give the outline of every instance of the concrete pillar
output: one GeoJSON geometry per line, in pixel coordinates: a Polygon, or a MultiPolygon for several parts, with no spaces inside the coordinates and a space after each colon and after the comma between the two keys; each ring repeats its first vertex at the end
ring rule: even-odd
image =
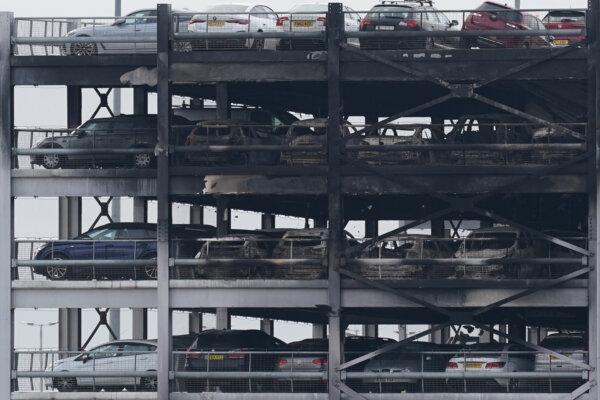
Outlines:
{"type": "Polygon", "coordinates": [[[190,208],[190,224],[201,225],[205,224],[204,223],[204,207],[199,205],[192,205],[190,208]]]}
{"type": "Polygon", "coordinates": [[[436,237],[442,238],[446,236],[445,231],[445,221],[446,220],[442,219],[431,220],[431,236],[436,237]]]}
{"type": "Polygon", "coordinates": [[[147,325],[147,309],[143,308],[133,308],[132,311],[132,339],[144,340],[148,338],[147,325]]]}
{"type": "Polygon", "coordinates": [[[378,325],[376,324],[364,324],[366,325],[362,325],[362,334],[363,336],[372,337],[378,337],[378,325]]]}
{"type": "Polygon", "coordinates": [[[231,318],[230,316],[227,308],[217,308],[216,311],[216,329],[221,330],[226,330],[231,329],[231,318]]]}
{"type": "Polygon", "coordinates": [[[81,344],[81,309],[71,308],[59,309],[59,324],[58,328],[59,332],[59,350],[70,351],[79,351],[81,344]]]}
{"type": "Polygon", "coordinates": [[[139,222],[143,223],[147,222],[147,215],[148,211],[147,204],[147,200],[144,198],[133,198],[133,222],[139,222]]]}
{"type": "Polygon", "coordinates": [[[261,319],[260,322],[260,330],[272,336],[274,336],[274,320],[270,319],[261,319]]]}
{"type": "MultiPolygon", "coordinates": [[[[431,342],[438,344],[442,344],[445,343],[444,334],[443,330],[438,330],[436,331],[431,333],[431,342]]],[[[428,327],[431,328],[431,325],[428,327]]]]}
{"type": "Polygon", "coordinates": [[[231,226],[231,210],[227,206],[227,200],[220,198],[217,201],[217,236],[219,237],[227,235],[230,230],[231,226]]]}
{"type": "Polygon", "coordinates": [[[203,314],[199,312],[195,311],[191,311],[188,316],[189,320],[188,327],[189,325],[188,331],[190,334],[194,333],[198,333],[202,332],[203,328],[203,314]]]}
{"type": "Polygon", "coordinates": [[[406,325],[398,325],[398,331],[397,329],[398,335],[398,341],[403,340],[407,338],[407,329],[406,325]]]}
{"type": "Polygon", "coordinates": [[[261,217],[261,229],[274,229],[275,227],[275,215],[271,214],[262,214],[261,217]]]}
{"type": "Polygon", "coordinates": [[[223,82],[216,83],[216,99],[217,115],[217,119],[226,119],[230,118],[231,110],[229,99],[229,95],[228,90],[227,83],[223,82]]]}
{"type": "Polygon", "coordinates": [[[72,239],[80,234],[82,229],[81,222],[81,214],[82,210],[81,203],[81,198],[77,197],[59,197],[59,211],[58,215],[59,221],[59,240],[67,240],[72,239]]]}
{"type": "Polygon", "coordinates": [[[133,101],[133,108],[134,114],[139,115],[144,115],[148,113],[148,92],[146,87],[142,86],[134,86],[133,101]]]}
{"type": "Polygon", "coordinates": [[[326,325],[324,324],[312,324],[312,338],[317,339],[319,339],[327,337],[327,332],[326,325]]]}
{"type": "Polygon", "coordinates": [[[480,332],[479,341],[479,343],[491,343],[491,336],[490,332],[486,331],[482,331],[484,332],[480,332]]]}
{"type": "Polygon", "coordinates": [[[314,223],[315,228],[327,228],[327,219],[315,218],[314,223]]]}
{"type": "MultiPolygon", "coordinates": [[[[120,332],[121,312],[120,308],[111,308],[108,313],[108,323],[111,328],[113,332],[116,336],[115,340],[120,340],[121,336],[120,332]]],[[[111,340],[113,339],[111,336],[111,340]]]]}
{"type": "Polygon", "coordinates": [[[70,129],[74,129],[81,125],[82,119],[82,92],[81,87],[75,86],[67,86],[67,127],[70,129]]]}
{"type": "Polygon", "coordinates": [[[514,319],[516,320],[511,321],[509,325],[508,326],[508,331],[509,335],[515,337],[519,339],[524,340],[526,339],[526,327],[522,320],[514,319]]]}
{"type": "MultiPolygon", "coordinates": [[[[504,333],[508,334],[508,325],[504,324],[498,326],[498,330],[504,333]]],[[[507,339],[503,337],[499,337],[498,340],[501,343],[507,343],[507,339]]]]}

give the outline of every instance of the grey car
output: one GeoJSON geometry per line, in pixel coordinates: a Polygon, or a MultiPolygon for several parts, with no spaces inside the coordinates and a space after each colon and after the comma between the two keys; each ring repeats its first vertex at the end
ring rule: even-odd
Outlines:
{"type": "MultiPolygon", "coordinates": [[[[157,115],[123,115],[109,118],[97,118],[89,120],[70,133],[65,135],[47,137],[38,143],[34,148],[41,149],[71,149],[75,150],[98,149],[141,149],[138,153],[125,152],[108,154],[109,153],[77,154],[48,153],[31,156],[31,164],[40,165],[47,169],[56,169],[65,167],[78,168],[93,166],[104,166],[108,165],[131,166],[138,168],[150,168],[155,164],[154,148],[157,142],[157,115]]],[[[177,142],[179,136],[183,141],[183,135],[192,128],[185,128],[190,122],[184,118],[174,116],[172,124],[177,126],[173,131],[173,140],[177,142]]]]}

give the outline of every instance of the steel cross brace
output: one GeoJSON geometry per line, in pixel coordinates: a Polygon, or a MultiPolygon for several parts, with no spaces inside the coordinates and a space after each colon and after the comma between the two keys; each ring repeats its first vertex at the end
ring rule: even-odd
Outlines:
{"type": "MultiPolygon", "coordinates": [[[[354,48],[345,43],[340,43],[342,49],[383,64],[433,83],[449,90],[450,93],[387,118],[377,123],[359,130],[347,136],[345,140],[358,137],[365,132],[369,133],[397,119],[408,116],[454,98],[471,98],[539,124],[550,126],[553,123],[503,104],[474,92],[475,90],[534,66],[565,54],[579,48],[579,44],[565,47],[544,57],[526,62],[486,80],[469,84],[454,84],[439,78],[435,77],[372,53],[354,48]]],[[[582,140],[586,138],[580,134],[565,127],[557,126],[557,130],[582,140]]]]}
{"type": "Polygon", "coordinates": [[[565,396],[565,400],[577,400],[587,392],[594,386],[596,386],[596,381],[588,381],[570,393],[565,396]]]}
{"type": "MultiPolygon", "coordinates": [[[[449,319],[446,323],[436,326],[425,332],[428,334],[432,331],[439,330],[451,325],[462,324],[481,325],[473,319],[475,317],[493,309],[521,298],[528,296],[541,290],[548,289],[562,284],[583,275],[588,274],[591,268],[587,267],[549,281],[537,287],[528,289],[471,312],[459,312],[447,310],[431,303],[380,282],[373,281],[345,269],[340,269],[340,274],[344,275],[368,286],[383,290],[427,308],[444,316],[449,319]]],[[[396,348],[401,344],[425,336],[421,333],[398,343],[383,348],[358,358],[352,360],[341,365],[339,369],[344,369],[381,354],[396,348]]],[[[560,354],[560,359],[578,366],[582,363],[560,354]]],[[[536,345],[529,345],[525,344],[526,346],[555,355],[555,353],[536,345]]],[[[513,338],[516,343],[523,344],[519,342],[513,338]]],[[[507,337],[511,336],[502,333],[507,337]]]]}
{"type": "Polygon", "coordinates": [[[98,113],[102,108],[106,108],[109,113],[114,118],[114,114],[110,106],[108,101],[108,97],[112,91],[112,88],[108,88],[106,92],[102,93],[98,88],[94,88],[94,90],[97,94],[99,96],[99,100],[100,102],[98,106],[90,118],[91,119],[93,119],[98,113]]]}
{"type": "Polygon", "coordinates": [[[461,220],[458,220],[456,224],[455,224],[453,220],[450,220],[449,222],[453,231],[451,235],[451,238],[460,238],[459,230],[463,222],[462,218],[461,220]]]}
{"type": "Polygon", "coordinates": [[[106,326],[110,334],[115,341],[117,337],[112,329],[109,324],[107,316],[110,309],[105,309],[95,308],[96,311],[99,317],[99,320],[92,332],[90,334],[88,338],[82,346],[84,350],[94,337],[97,332],[101,326],[106,326]]]}
{"type": "Polygon", "coordinates": [[[110,214],[109,206],[113,199],[113,197],[109,197],[109,198],[106,202],[102,202],[99,197],[94,197],[95,201],[96,201],[100,208],[99,214],[98,215],[92,224],[90,228],[91,229],[95,228],[97,226],[96,225],[103,216],[107,218],[111,223],[114,222],[110,214]]]}

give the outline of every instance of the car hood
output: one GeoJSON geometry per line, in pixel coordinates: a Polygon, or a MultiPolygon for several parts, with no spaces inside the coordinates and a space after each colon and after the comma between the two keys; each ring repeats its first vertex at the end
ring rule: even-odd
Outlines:
{"type": "Polygon", "coordinates": [[[36,144],[36,147],[41,147],[44,145],[49,143],[53,143],[63,145],[69,142],[69,136],[56,136],[54,137],[49,137],[42,140],[36,144]]]}
{"type": "Polygon", "coordinates": [[[89,26],[78,28],[68,32],[66,36],[80,36],[82,35],[93,36],[105,34],[108,31],[114,27],[111,25],[96,25],[92,26],[89,26]]]}
{"type": "Polygon", "coordinates": [[[72,370],[79,367],[83,363],[75,361],[80,355],[56,360],[47,367],[45,371],[53,371],[72,370]]]}

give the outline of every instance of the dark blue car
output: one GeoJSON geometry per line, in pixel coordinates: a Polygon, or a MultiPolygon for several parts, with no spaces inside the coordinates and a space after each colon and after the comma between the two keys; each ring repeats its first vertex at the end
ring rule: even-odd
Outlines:
{"type": "MultiPolygon", "coordinates": [[[[156,224],[140,223],[112,223],[92,229],[69,241],[50,242],[41,247],[35,256],[35,260],[155,260],[157,255],[156,238],[156,224]]],[[[151,262],[146,266],[129,266],[125,265],[100,267],[94,266],[71,266],[51,265],[34,267],[34,272],[45,276],[53,280],[125,279],[143,280],[150,279],[156,279],[156,266],[151,262]]],[[[171,252],[174,257],[183,258],[193,258],[200,249],[204,242],[198,239],[214,237],[215,228],[211,226],[181,225],[173,225],[171,232],[171,252]]]]}

